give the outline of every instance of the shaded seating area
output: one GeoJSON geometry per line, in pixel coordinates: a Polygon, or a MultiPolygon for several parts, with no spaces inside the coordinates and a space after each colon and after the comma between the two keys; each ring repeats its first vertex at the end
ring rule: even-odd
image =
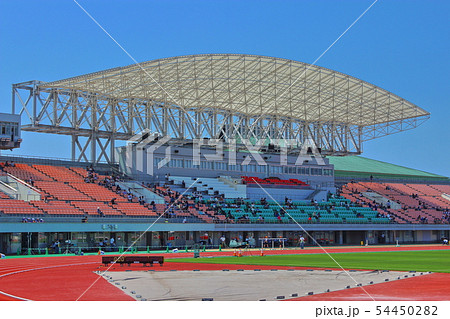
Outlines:
{"type": "MultiPolygon", "coordinates": [[[[114,177],[94,172],[92,168],[72,167],[32,164],[17,164],[5,166],[2,162],[1,169],[19,178],[29,178],[36,189],[40,190],[43,200],[27,202],[10,199],[6,194],[0,192],[0,212],[7,214],[28,214],[60,216],[79,215],[98,217],[163,217],[162,222],[173,219],[178,222],[231,223],[309,223],[334,224],[433,223],[449,223],[447,200],[441,195],[450,191],[450,185],[436,185],[368,182],[348,183],[341,187],[340,196],[330,195],[326,201],[289,201],[278,203],[264,199],[259,200],[250,200],[242,198],[223,198],[219,196],[209,196],[204,200],[201,193],[195,191],[184,195],[166,184],[142,185],[165,199],[165,203],[147,203],[141,198],[131,194],[128,190],[120,189],[114,177]],[[378,193],[391,203],[401,205],[398,209],[385,204],[376,203],[363,195],[367,192],[378,193]]],[[[249,176],[241,176],[243,183],[250,184],[272,185],[283,188],[309,187],[303,181],[296,179],[283,179],[272,177],[263,179],[249,176]]]]}
{"type": "Polygon", "coordinates": [[[317,224],[338,224],[373,223],[380,224],[393,222],[390,219],[371,208],[366,207],[362,207],[353,203],[348,199],[338,196],[332,196],[328,200],[323,202],[299,201],[284,203],[277,203],[273,201],[226,200],[222,203],[204,200],[202,202],[223,214],[225,219],[221,218],[221,221],[236,223],[284,223],[317,224]]]}

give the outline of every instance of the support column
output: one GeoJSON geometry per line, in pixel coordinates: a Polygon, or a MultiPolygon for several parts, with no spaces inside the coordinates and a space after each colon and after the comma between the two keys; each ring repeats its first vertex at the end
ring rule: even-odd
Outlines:
{"type": "Polygon", "coordinates": [[[96,133],[93,129],[91,136],[91,143],[90,158],[90,162],[93,164],[97,163],[96,162],[96,153],[97,135],[96,133]]]}
{"type": "Polygon", "coordinates": [[[76,135],[72,135],[71,140],[72,138],[71,153],[71,157],[72,161],[76,161],[76,147],[77,137],[76,135]]]}

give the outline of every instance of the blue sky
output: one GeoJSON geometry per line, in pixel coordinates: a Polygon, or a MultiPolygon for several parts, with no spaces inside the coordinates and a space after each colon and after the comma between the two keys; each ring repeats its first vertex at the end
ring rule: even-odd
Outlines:
{"type": "MultiPolygon", "coordinates": [[[[213,1],[128,1],[122,0],[96,1],[78,0],[82,6],[139,62],[179,55],[207,53],[239,53],[265,55],[311,63],[374,1],[213,1]]],[[[431,113],[431,118],[416,129],[365,142],[363,156],[443,175],[450,176],[450,114],[449,99],[450,1],[392,1],[380,0],[315,64],[354,76],[392,92],[421,107],[431,113]]],[[[0,0],[0,112],[11,112],[11,84],[31,80],[51,81],[134,63],[72,0],[34,1],[0,0]]],[[[70,137],[23,132],[23,148],[3,154],[18,154],[49,157],[70,158],[70,137]]]]}

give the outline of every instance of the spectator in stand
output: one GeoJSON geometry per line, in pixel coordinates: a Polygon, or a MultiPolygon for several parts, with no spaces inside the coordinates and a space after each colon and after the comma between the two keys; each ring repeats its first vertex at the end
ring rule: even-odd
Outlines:
{"type": "Polygon", "coordinates": [[[278,222],[281,223],[282,223],[282,219],[280,215],[278,215],[277,218],[278,222]]]}
{"type": "Polygon", "coordinates": [[[293,204],[292,199],[288,199],[287,204],[288,207],[291,208],[292,208],[293,204]]]}

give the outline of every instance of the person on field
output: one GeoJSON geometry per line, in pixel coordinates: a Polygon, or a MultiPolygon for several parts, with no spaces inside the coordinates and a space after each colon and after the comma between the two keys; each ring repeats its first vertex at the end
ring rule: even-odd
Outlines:
{"type": "Polygon", "coordinates": [[[223,234],[220,238],[221,246],[222,248],[226,248],[226,238],[223,234]]]}
{"type": "Polygon", "coordinates": [[[301,249],[304,249],[305,241],[305,239],[302,234],[299,239],[299,241],[301,249]]]}

